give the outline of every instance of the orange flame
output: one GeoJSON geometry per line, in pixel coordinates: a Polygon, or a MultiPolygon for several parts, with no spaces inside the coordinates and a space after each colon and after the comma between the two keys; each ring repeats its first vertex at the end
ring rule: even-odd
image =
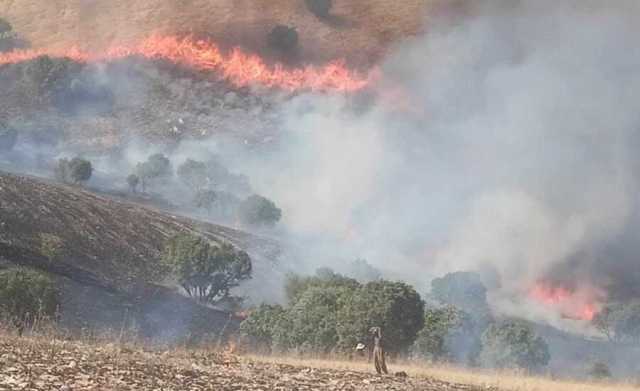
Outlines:
{"type": "Polygon", "coordinates": [[[60,50],[37,49],[33,50],[18,50],[6,53],[0,53],[0,65],[11,64],[30,60],[45,55],[52,57],[66,57],[79,62],[107,62],[131,56],[139,56],[149,59],[162,59],[200,71],[213,72],[237,87],[257,85],[291,91],[305,90],[327,92],[333,91],[346,92],[355,92],[369,85],[370,79],[348,69],[342,61],[336,61],[321,67],[309,66],[298,69],[287,69],[281,63],[270,67],[257,55],[247,54],[237,47],[225,55],[216,44],[209,41],[178,37],[153,35],[136,45],[115,45],[100,53],[91,53],[75,48],[60,50]]]}
{"type": "Polygon", "coordinates": [[[602,294],[593,288],[585,288],[578,290],[572,290],[562,286],[557,286],[547,282],[538,282],[529,292],[529,297],[548,307],[556,309],[566,318],[591,321],[597,314],[601,306],[600,301],[602,294]]]}

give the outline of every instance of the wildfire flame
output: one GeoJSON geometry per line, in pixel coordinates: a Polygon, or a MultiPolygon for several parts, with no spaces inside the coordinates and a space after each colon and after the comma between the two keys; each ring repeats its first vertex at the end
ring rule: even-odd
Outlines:
{"type": "Polygon", "coordinates": [[[355,92],[369,85],[370,79],[348,69],[343,61],[335,61],[321,67],[309,66],[297,69],[288,69],[280,63],[270,67],[259,56],[245,53],[238,47],[224,54],[214,42],[195,39],[191,37],[181,38],[170,36],[153,35],[138,44],[113,46],[99,53],[92,53],[75,48],[64,50],[50,50],[46,49],[20,50],[0,54],[0,65],[11,64],[31,60],[44,55],[52,57],[66,57],[81,63],[113,61],[131,56],[138,56],[149,59],[161,59],[200,71],[212,72],[238,87],[257,85],[290,91],[307,90],[325,92],[355,92]]]}
{"type": "Polygon", "coordinates": [[[561,313],[564,317],[579,320],[592,320],[596,316],[600,309],[601,298],[602,294],[595,289],[591,288],[584,288],[576,290],[546,282],[537,282],[529,292],[529,297],[534,300],[548,307],[555,309],[561,313]]]}

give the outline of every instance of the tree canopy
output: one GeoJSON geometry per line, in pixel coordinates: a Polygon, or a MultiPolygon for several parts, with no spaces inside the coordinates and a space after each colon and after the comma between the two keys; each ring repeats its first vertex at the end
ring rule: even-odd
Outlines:
{"type": "Polygon", "coordinates": [[[196,298],[202,303],[213,304],[229,298],[230,290],[251,277],[252,267],[250,258],[246,252],[237,250],[230,244],[214,244],[203,237],[191,234],[181,234],[168,241],[164,253],[164,260],[177,277],[179,283],[185,290],[189,296],[196,298]]]}

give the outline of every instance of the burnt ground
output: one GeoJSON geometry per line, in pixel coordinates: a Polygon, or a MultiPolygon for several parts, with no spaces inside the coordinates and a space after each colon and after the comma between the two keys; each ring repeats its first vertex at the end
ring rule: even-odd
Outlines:
{"type": "Polygon", "coordinates": [[[340,370],[319,369],[292,365],[260,363],[223,353],[187,351],[145,351],[141,349],[117,347],[113,345],[88,345],[75,343],[13,338],[0,336],[0,390],[76,391],[103,390],[177,390],[214,390],[219,391],[242,390],[325,390],[452,391],[465,390],[469,391],[496,390],[492,388],[482,388],[466,385],[449,383],[429,378],[414,378],[391,375],[381,376],[370,373],[340,370]]]}
{"type": "Polygon", "coordinates": [[[232,229],[192,220],[138,205],[126,203],[77,188],[8,174],[0,174],[0,267],[15,265],[32,267],[49,273],[57,279],[62,292],[61,325],[73,328],[91,328],[112,329],[133,328],[143,336],[169,342],[204,331],[218,333],[224,329],[230,331],[239,323],[227,313],[198,305],[167,286],[171,286],[167,270],[162,265],[160,258],[167,239],[180,232],[194,232],[205,236],[215,242],[229,242],[251,254],[255,270],[268,270],[277,257],[279,249],[277,243],[232,229]]]}

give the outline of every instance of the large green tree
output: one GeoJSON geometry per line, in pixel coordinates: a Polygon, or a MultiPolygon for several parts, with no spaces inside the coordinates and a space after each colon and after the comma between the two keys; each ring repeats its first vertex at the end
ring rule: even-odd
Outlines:
{"type": "Polygon", "coordinates": [[[237,250],[230,244],[214,244],[201,236],[190,234],[181,234],[168,241],[164,253],[164,261],[169,266],[176,276],[179,284],[183,287],[189,296],[196,298],[202,303],[213,304],[229,299],[231,289],[237,286],[243,281],[251,278],[252,264],[249,256],[245,251],[237,250]]]}
{"type": "Polygon", "coordinates": [[[428,309],[425,314],[425,320],[423,329],[418,333],[417,338],[411,349],[414,356],[433,361],[446,361],[469,362],[471,358],[470,355],[475,354],[474,350],[479,342],[477,337],[474,333],[473,323],[470,316],[457,308],[453,306],[444,306],[446,307],[428,309]]]}
{"type": "Polygon", "coordinates": [[[381,280],[368,283],[357,290],[349,297],[338,313],[339,322],[338,327],[339,340],[341,349],[350,349],[368,337],[368,331],[372,326],[382,327],[385,347],[389,352],[402,352],[411,346],[424,324],[424,302],[414,288],[404,283],[381,280]]]}
{"type": "Polygon", "coordinates": [[[274,202],[264,197],[257,195],[252,195],[239,204],[238,213],[240,219],[245,225],[252,226],[274,226],[281,218],[282,212],[274,203],[274,202]]]}

